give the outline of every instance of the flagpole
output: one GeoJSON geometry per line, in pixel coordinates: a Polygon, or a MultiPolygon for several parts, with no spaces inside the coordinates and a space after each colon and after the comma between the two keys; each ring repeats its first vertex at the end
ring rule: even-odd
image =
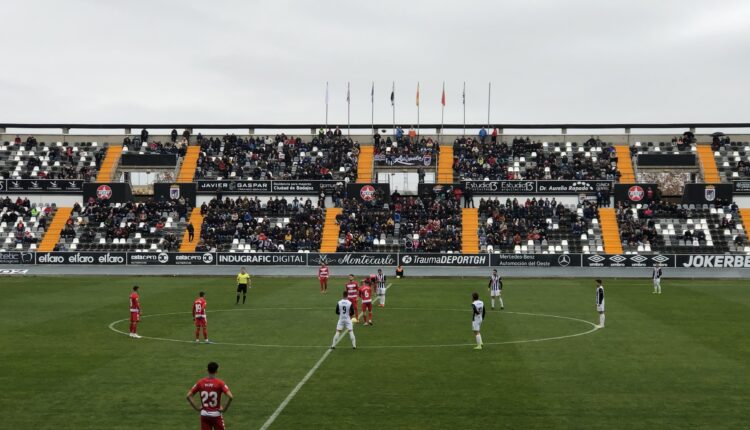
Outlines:
{"type": "Polygon", "coordinates": [[[466,83],[464,80],[463,87],[463,135],[465,138],[466,132],[466,83]]]}
{"type": "Polygon", "coordinates": [[[441,107],[441,124],[440,133],[438,136],[438,146],[439,146],[442,140],[442,136],[444,132],[444,120],[445,98],[445,85],[444,81],[442,86],[441,107]]]}
{"type": "Polygon", "coordinates": [[[490,122],[491,102],[491,82],[489,82],[488,85],[488,104],[487,123],[487,127],[489,130],[490,126],[490,122]]]}
{"type": "Polygon", "coordinates": [[[374,81],[372,82],[371,95],[371,126],[373,136],[375,134],[374,123],[374,81]]]}
{"type": "Polygon", "coordinates": [[[394,80],[392,86],[391,101],[392,105],[393,125],[393,132],[394,136],[396,134],[395,119],[395,82],[394,80]]]}
{"type": "Polygon", "coordinates": [[[347,135],[350,136],[350,82],[347,82],[347,135]]]}
{"type": "Polygon", "coordinates": [[[327,80],[326,84],[326,88],[325,105],[325,116],[326,132],[328,128],[328,114],[329,90],[329,84],[327,80]]]}
{"type": "Polygon", "coordinates": [[[419,99],[420,93],[419,95],[420,90],[419,86],[419,82],[418,81],[417,92],[417,100],[416,98],[417,105],[417,120],[418,118],[417,136],[421,135],[420,134],[420,106],[419,99]]]}

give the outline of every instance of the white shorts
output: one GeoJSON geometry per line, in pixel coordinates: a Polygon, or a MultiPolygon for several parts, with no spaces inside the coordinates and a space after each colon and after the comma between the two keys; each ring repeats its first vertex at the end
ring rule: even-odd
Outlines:
{"type": "Polygon", "coordinates": [[[500,297],[501,295],[501,291],[503,290],[491,290],[490,292],[490,296],[493,297],[500,297]]]}
{"type": "Polygon", "coordinates": [[[376,291],[377,295],[385,295],[386,293],[386,288],[382,288],[378,287],[376,291]]]}
{"type": "Polygon", "coordinates": [[[655,278],[657,279],[653,279],[653,285],[656,286],[660,286],[660,278],[655,278]]]}
{"type": "Polygon", "coordinates": [[[597,312],[605,312],[605,305],[602,303],[601,305],[597,305],[597,312]]]}
{"type": "Polygon", "coordinates": [[[472,322],[472,330],[475,331],[480,331],[482,322],[482,320],[475,320],[473,321],[472,322]]]}
{"type": "Polygon", "coordinates": [[[348,321],[339,321],[336,328],[337,331],[352,330],[353,330],[353,325],[351,321],[352,320],[348,321]]]}

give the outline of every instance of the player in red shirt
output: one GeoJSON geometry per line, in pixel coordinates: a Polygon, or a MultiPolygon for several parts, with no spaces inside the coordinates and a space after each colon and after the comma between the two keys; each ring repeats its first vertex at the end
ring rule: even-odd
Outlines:
{"type": "Polygon", "coordinates": [[[363,325],[372,325],[372,293],[371,280],[365,279],[362,286],[359,289],[359,296],[362,300],[363,325]]]}
{"type": "Polygon", "coordinates": [[[320,290],[321,294],[325,294],[327,292],[329,273],[329,268],[325,263],[321,263],[321,265],[318,272],[318,276],[320,284],[320,290]]]}
{"type": "Polygon", "coordinates": [[[208,373],[208,377],[200,379],[187,393],[187,399],[190,404],[195,410],[200,412],[200,416],[201,430],[224,430],[223,413],[227,411],[233,400],[233,396],[229,388],[223,380],[216,378],[216,374],[219,366],[216,362],[210,362],[207,367],[208,373]],[[193,398],[195,394],[199,394],[201,403],[200,408],[195,403],[193,398]],[[221,399],[224,393],[228,398],[226,403],[222,408],[221,399]]]}
{"type": "Polygon", "coordinates": [[[196,329],[195,334],[195,342],[199,342],[201,328],[202,328],[204,339],[206,343],[210,343],[210,342],[207,336],[206,302],[204,297],[205,293],[201,291],[198,298],[194,302],[192,308],[192,313],[195,324],[196,329]]]}
{"type": "Polygon", "coordinates": [[[348,282],[345,286],[345,290],[347,291],[347,298],[352,304],[353,313],[354,317],[352,319],[353,322],[358,322],[358,305],[359,285],[355,280],[353,274],[350,274],[348,282]]]}
{"type": "Polygon", "coordinates": [[[129,336],[133,338],[142,338],[137,333],[137,325],[140,320],[140,314],[141,310],[138,291],[139,286],[134,286],[133,291],[130,295],[130,332],[129,336]]]}

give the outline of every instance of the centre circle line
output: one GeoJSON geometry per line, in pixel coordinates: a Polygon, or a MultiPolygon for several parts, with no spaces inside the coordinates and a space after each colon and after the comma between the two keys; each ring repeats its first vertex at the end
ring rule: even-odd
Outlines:
{"type": "MultiPolygon", "coordinates": [[[[531,343],[565,339],[587,335],[601,329],[596,324],[582,319],[571,317],[548,314],[524,312],[502,311],[501,313],[562,319],[584,323],[592,326],[589,330],[573,334],[533,339],[526,339],[496,342],[484,342],[484,345],[501,345],[531,343]]],[[[328,345],[291,345],[224,342],[213,342],[212,345],[242,346],[269,348],[314,349],[330,348],[328,345]]],[[[472,346],[474,343],[459,343],[455,344],[415,345],[391,345],[359,346],[358,349],[397,349],[420,348],[440,348],[472,346]]],[[[285,310],[327,310],[327,308],[315,308],[307,307],[291,308],[271,307],[265,308],[223,309],[207,311],[209,313],[244,311],[285,310]]],[[[391,310],[438,311],[467,312],[467,309],[432,308],[390,307],[391,310]]],[[[181,343],[194,344],[194,341],[150,336],[140,336],[144,339],[181,343]]],[[[114,327],[121,322],[129,321],[129,317],[111,322],[107,327],[114,332],[125,335],[129,334],[114,327]]],[[[183,312],[175,312],[145,315],[141,318],[191,314],[188,310],[183,312]]]]}

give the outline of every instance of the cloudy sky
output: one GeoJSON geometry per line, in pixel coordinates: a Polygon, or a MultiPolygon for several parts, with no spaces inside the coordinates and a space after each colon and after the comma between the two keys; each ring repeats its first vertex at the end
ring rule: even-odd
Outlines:
{"type": "Polygon", "coordinates": [[[750,82],[750,1],[629,0],[447,1],[324,1],[192,1],[8,0],[3,3],[2,50],[3,64],[0,68],[0,122],[106,122],[303,123],[324,121],[326,81],[330,82],[330,122],[346,122],[346,84],[352,82],[351,122],[370,122],[370,85],[375,82],[375,122],[391,123],[390,87],[395,80],[397,122],[416,123],[415,94],[418,80],[421,84],[421,123],[440,122],[440,90],[444,80],[447,94],[445,122],[462,122],[461,85],[467,83],[467,121],[486,122],[488,82],[492,82],[492,121],[509,123],[586,122],[749,121],[748,98],[750,82]]]}

